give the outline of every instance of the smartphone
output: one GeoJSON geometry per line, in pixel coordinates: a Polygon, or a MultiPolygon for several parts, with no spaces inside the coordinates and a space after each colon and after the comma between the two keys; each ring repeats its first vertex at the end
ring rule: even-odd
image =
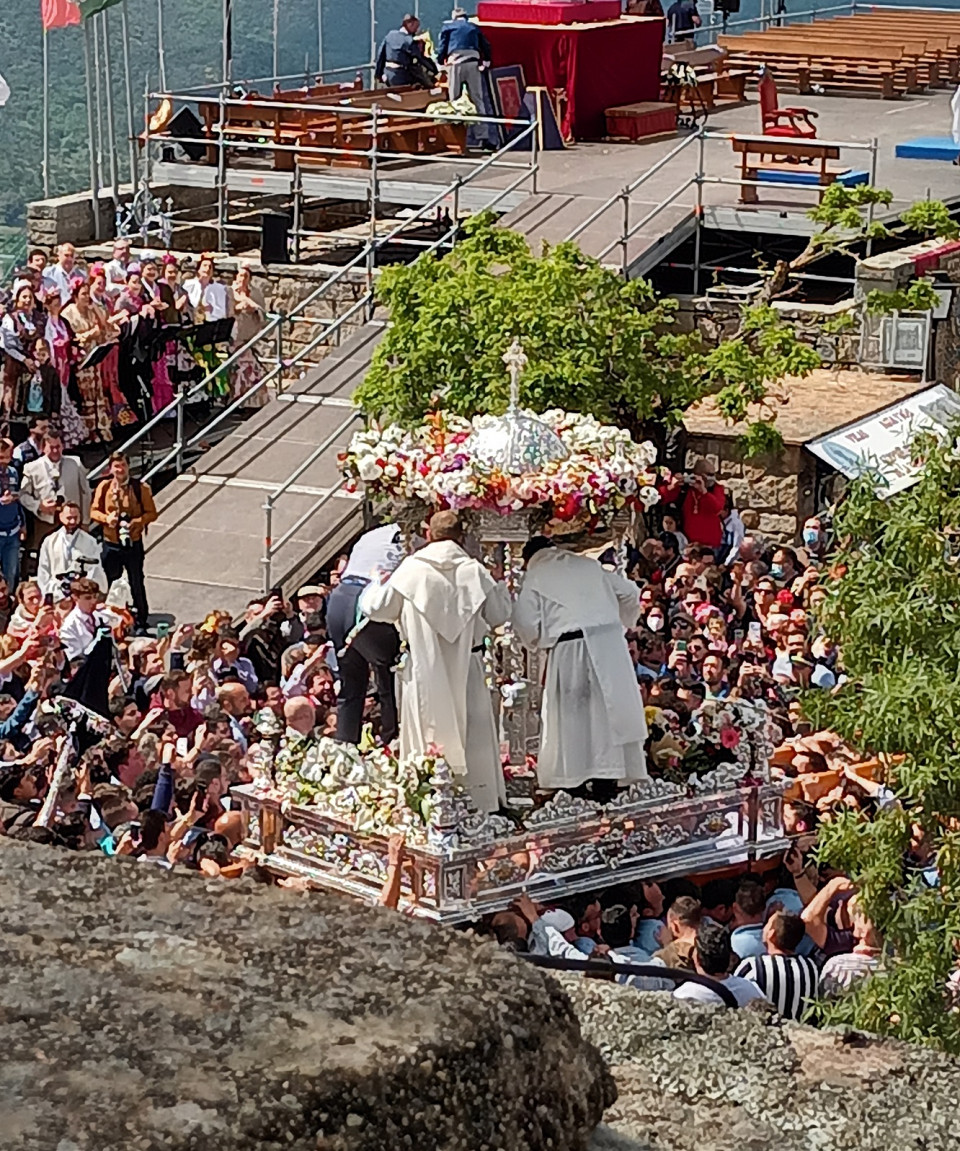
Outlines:
{"type": "Polygon", "coordinates": [[[742,628],[736,628],[734,631],[734,643],[739,644],[743,642],[744,636],[744,632],[742,628]]]}
{"type": "Polygon", "coordinates": [[[687,641],[683,640],[676,640],[674,645],[674,649],[675,653],[685,653],[687,650],[687,641]]]}
{"type": "Polygon", "coordinates": [[[179,737],[176,742],[176,749],[177,755],[182,757],[187,755],[188,751],[188,741],[187,737],[179,737]]]}
{"type": "Polygon", "coordinates": [[[283,599],[282,587],[276,586],[271,588],[269,592],[269,597],[275,597],[281,600],[283,599]]]}
{"type": "Polygon", "coordinates": [[[44,606],[48,607],[52,607],[54,603],[54,597],[52,593],[49,592],[44,595],[43,602],[44,606]]]}
{"type": "Polygon", "coordinates": [[[748,634],[751,641],[762,641],[762,626],[760,622],[754,621],[749,623],[748,634]]]}
{"type": "Polygon", "coordinates": [[[159,621],[156,626],[156,633],[157,639],[161,639],[165,638],[170,634],[171,626],[168,621],[159,621]]]}

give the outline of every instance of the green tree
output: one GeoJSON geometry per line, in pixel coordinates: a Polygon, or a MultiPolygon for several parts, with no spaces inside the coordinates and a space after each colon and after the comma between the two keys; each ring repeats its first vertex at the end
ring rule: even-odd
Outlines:
{"type": "MultiPolygon", "coordinates": [[[[377,297],[390,308],[391,325],[355,398],[371,416],[412,424],[437,404],[465,416],[506,408],[509,383],[501,357],[515,336],[522,341],[529,363],[521,381],[521,402],[538,412],[555,407],[588,412],[599,418],[641,431],[649,424],[676,425],[690,406],[710,394],[731,423],[745,418],[749,405],[762,402],[770,386],[787,374],[803,375],[819,365],[819,358],[768,305],[746,308],[738,335],[711,349],[697,335],[676,331],[677,301],[659,298],[646,280],[626,281],[569,242],[546,248],[542,255],[534,255],[521,235],[494,225],[489,215],[468,221],[463,241],[443,259],[423,259],[383,271],[377,297]]],[[[768,425],[747,434],[767,450],[777,442],[768,425]]]]}
{"type": "Polygon", "coordinates": [[[809,693],[804,704],[814,723],[835,729],[856,748],[884,759],[898,803],[880,810],[872,820],[849,811],[821,829],[819,857],[850,874],[858,885],[865,908],[891,951],[881,970],[824,1013],[830,1022],[846,1023],[960,1052],[960,1015],[949,1011],[944,986],[958,956],[960,937],[960,668],[960,457],[953,435],[943,444],[925,435],[912,446],[916,457],[926,460],[918,483],[885,501],[877,492],[875,478],[855,481],[835,520],[838,545],[821,622],[839,644],[848,680],[836,693],[809,693]],[[940,886],[929,888],[916,868],[904,865],[907,853],[919,849],[920,857],[939,869],[940,886]]]}

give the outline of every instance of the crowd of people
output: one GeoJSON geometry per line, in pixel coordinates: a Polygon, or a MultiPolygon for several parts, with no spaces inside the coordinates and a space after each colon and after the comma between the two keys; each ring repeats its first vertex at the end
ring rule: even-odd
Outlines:
{"type": "MultiPolygon", "coordinates": [[[[399,723],[390,670],[398,655],[397,624],[416,675],[419,639],[408,619],[421,610],[427,625],[452,636],[443,583],[451,573],[459,612],[466,597],[473,606],[461,631],[465,667],[454,666],[455,637],[439,645],[449,692],[461,671],[471,683],[486,629],[498,626],[512,610],[500,583],[465,552],[462,525],[452,511],[432,517],[427,545],[407,559],[395,524],[370,531],[315,584],[304,585],[290,601],[275,591],[251,601],[241,619],[217,610],[200,622],[138,635],[138,617],[112,601],[107,588],[126,569],[136,601],[135,576],[126,562],[152,512],[150,489],[131,480],[122,454],[111,460],[112,475],[91,494],[78,473],[79,498],[51,502],[31,468],[63,465],[61,436],[49,430],[34,446],[36,461],[4,444],[7,493],[32,491],[38,512],[60,521],[41,543],[37,576],[0,595],[0,826],[10,836],[234,877],[248,866],[233,855],[246,830],[229,788],[251,779],[273,731],[282,750],[327,736],[347,741],[395,739],[399,723]],[[104,718],[61,788],[51,788],[70,719],[69,696],[104,718]],[[84,530],[88,522],[102,526],[100,542],[84,530]]],[[[538,536],[524,550],[528,577],[512,614],[526,644],[565,648],[572,670],[602,649],[573,627],[585,596],[592,607],[611,596],[604,634],[639,702],[664,710],[682,732],[706,699],[764,700],[785,736],[781,773],[794,776],[843,758],[843,749],[822,735],[816,751],[801,714],[800,688],[831,688],[842,674],[835,651],[813,616],[829,539],[821,520],[806,521],[802,550],[767,543],[747,510],[735,511],[710,461],[700,460],[689,475],[664,477],[660,528],[630,558],[629,578],[604,572],[603,561],[570,554],[538,536]]],[[[617,965],[649,963],[722,981],[739,1005],[763,995],[790,1019],[876,969],[883,947],[848,878],[815,863],[817,822],[856,793],[864,805],[894,802],[884,786],[851,775],[851,789],[841,787],[820,805],[797,798],[784,817],[793,844],[780,861],[738,876],[621,884],[567,903],[542,906],[525,897],[479,926],[513,948],[562,958],[593,957],[637,989],[675,988],[674,977],[616,972],[617,965]]],[[[632,778],[637,733],[619,731],[604,754],[621,756],[606,779],[594,764],[583,793],[598,799],[632,778]]],[[[544,747],[555,741],[569,712],[562,664],[545,717],[544,747]]],[[[622,689],[598,677],[595,701],[578,702],[596,735],[622,689]]],[[[400,741],[428,722],[422,692],[401,696],[400,741]]],[[[402,842],[393,843],[384,902],[397,902],[404,863],[402,842]]],[[[446,731],[461,739],[470,772],[470,713],[461,732],[452,695],[446,731]]],[[[678,998],[716,1001],[718,993],[705,983],[681,982],[678,998]]],[[[936,883],[935,868],[917,841],[909,863],[936,883]]],[[[547,785],[567,787],[563,739],[547,785]]],[[[503,801],[501,787],[486,780],[488,811],[503,801]]]]}
{"type": "MultiPolygon", "coordinates": [[[[199,383],[220,365],[223,348],[241,349],[263,325],[266,309],[262,293],[252,284],[250,268],[241,266],[231,284],[222,282],[210,257],[180,261],[172,254],[132,253],[130,241],[121,237],[114,244],[112,258],[104,263],[79,261],[73,244],[61,243],[52,262],[47,252],[37,248],[30,251],[26,265],[15,269],[9,290],[0,291],[0,363],[2,378],[0,420],[13,427],[41,417],[58,426],[66,449],[109,442],[168,408],[181,385],[199,383]]],[[[249,393],[264,375],[254,352],[243,352],[229,375],[215,376],[201,401],[216,402],[249,393]]],[[[266,400],[262,389],[250,397],[252,407],[266,400]]]]}

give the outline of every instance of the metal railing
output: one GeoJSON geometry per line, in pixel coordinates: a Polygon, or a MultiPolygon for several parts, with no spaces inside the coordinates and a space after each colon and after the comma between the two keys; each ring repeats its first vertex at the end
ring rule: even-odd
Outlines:
{"type": "Polygon", "coordinates": [[[593,959],[585,957],[582,961],[555,956],[548,956],[525,952],[518,952],[516,957],[543,969],[575,972],[616,981],[634,977],[671,981],[676,987],[685,983],[695,983],[715,993],[726,1007],[735,1008],[739,1005],[733,993],[722,980],[717,980],[690,970],[675,969],[651,963],[624,963],[593,959]]]}
{"type": "MultiPolygon", "coordinates": [[[[588,215],[564,239],[573,242],[611,211],[618,208],[620,215],[620,232],[595,256],[602,261],[619,247],[621,275],[628,277],[631,264],[629,250],[630,241],[659,214],[676,203],[693,187],[695,194],[691,208],[695,224],[694,295],[699,289],[699,257],[704,210],[703,191],[706,185],[719,185],[789,189],[793,192],[813,191],[819,194],[824,189],[819,185],[804,185],[784,180],[755,180],[738,176],[728,177],[707,174],[705,167],[705,149],[708,141],[729,142],[734,139],[754,143],[769,143],[771,153],[785,151],[785,138],[734,132],[713,131],[702,125],[669,151],[634,180],[609,197],[588,215]],[[697,161],[693,172],[665,196],[660,196],[655,206],[638,220],[632,219],[634,193],[652,177],[665,169],[693,144],[697,144],[697,161]]],[[[837,141],[816,139],[810,142],[830,148],[870,152],[868,181],[872,186],[876,182],[879,142],[876,137],[869,141],[837,141]]],[[[872,204],[866,207],[867,224],[873,221],[875,208],[872,204]]],[[[869,255],[871,244],[869,240],[866,248],[869,255]]]]}
{"type": "Polygon", "coordinates": [[[343,434],[362,418],[362,412],[356,408],[277,488],[268,495],[264,504],[265,522],[264,552],[261,561],[263,568],[263,589],[265,593],[273,586],[272,568],[274,557],[293,537],[314,514],[342,492],[340,486],[336,485],[325,492],[312,504],[278,540],[274,540],[272,535],[274,514],[278,500],[292,489],[297,480],[331,448],[343,434]]]}
{"type": "MultiPolygon", "coordinates": [[[[285,376],[307,364],[310,354],[339,335],[349,322],[370,318],[373,314],[378,253],[388,245],[399,244],[420,248],[419,255],[428,255],[455,244],[461,224],[461,191],[488,172],[504,165],[504,157],[530,141],[530,164],[510,165],[521,170],[504,188],[493,187],[483,209],[493,209],[528,180],[535,191],[540,164],[538,145],[538,124],[535,118],[505,145],[441,188],[411,215],[399,221],[382,234],[377,233],[380,174],[374,165],[370,181],[370,231],[359,252],[345,265],[335,270],[286,315],[270,313],[264,328],[199,381],[182,386],[175,397],[119,447],[127,453],[167,419],[176,419],[175,441],[171,448],[140,477],[147,482],[163,471],[183,472],[187,452],[207,439],[216,428],[274,382],[278,394],[283,393],[285,376]],[[275,363],[257,384],[214,414],[188,437],[185,430],[187,405],[207,396],[217,381],[223,379],[242,356],[270,339],[276,339],[275,363]],[[363,293],[338,316],[319,318],[307,313],[341,284],[362,271],[365,277],[363,293]],[[402,235],[407,229],[430,220],[431,214],[446,201],[450,207],[451,225],[434,240],[414,239],[402,235]],[[285,356],[286,345],[297,325],[317,329],[292,356],[285,356]]],[[[262,560],[265,592],[271,585],[273,559],[310,517],[338,493],[336,488],[324,493],[278,540],[273,540],[273,520],[277,502],[290,492],[297,480],[361,415],[356,411],[269,495],[265,505],[265,548],[262,560]]],[[[105,460],[88,474],[94,481],[108,468],[105,460]]]]}

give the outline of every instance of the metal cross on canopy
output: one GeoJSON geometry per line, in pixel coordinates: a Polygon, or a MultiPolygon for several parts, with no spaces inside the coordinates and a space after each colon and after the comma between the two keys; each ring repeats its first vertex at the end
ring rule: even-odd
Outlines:
{"type": "Polygon", "coordinates": [[[509,370],[511,378],[509,408],[516,409],[519,405],[519,379],[528,362],[519,339],[515,337],[512,343],[502,358],[509,370]]]}

